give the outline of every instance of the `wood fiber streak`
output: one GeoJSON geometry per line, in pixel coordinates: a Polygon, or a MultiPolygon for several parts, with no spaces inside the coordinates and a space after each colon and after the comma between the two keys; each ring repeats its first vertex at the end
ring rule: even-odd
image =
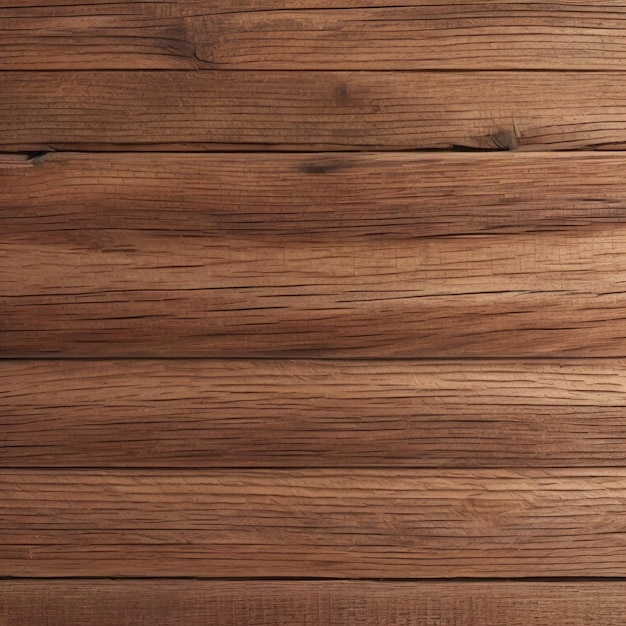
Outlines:
{"type": "Polygon", "coordinates": [[[625,246],[623,160],[619,153],[608,154],[506,155],[304,155],[210,157],[199,155],[92,156],[4,157],[2,162],[0,260],[0,355],[5,357],[64,356],[169,356],[444,357],[625,356],[626,348],[625,246]]]}
{"type": "Polygon", "coordinates": [[[106,362],[46,361],[0,362],[0,465],[6,467],[300,467],[313,466],[479,467],[621,466],[626,455],[626,365],[623,361],[489,362],[227,361],[165,361],[106,362]]]}
{"type": "Polygon", "coordinates": [[[626,594],[626,585],[621,582],[542,583],[504,582],[399,582],[299,581],[295,582],[249,581],[228,582],[214,581],[39,581],[0,582],[0,617],[4,612],[6,624],[24,626],[66,626],[71,623],[86,626],[136,626],[141,623],[156,626],[240,626],[245,623],[260,626],[284,626],[288,624],[306,624],[310,626],[345,626],[357,624],[361,626],[478,626],[528,626],[532,624],[548,624],[552,626],[622,626],[626,620],[626,610],[623,599],[626,594]]]}
{"type": "Polygon", "coordinates": [[[0,571],[9,576],[147,576],[381,578],[576,576],[626,576],[626,470],[497,470],[347,471],[318,469],[281,471],[116,471],[0,471],[0,571]]]}
{"type": "Polygon", "coordinates": [[[626,143],[626,83],[621,72],[345,72],[235,71],[213,72],[143,71],[104,71],[22,72],[0,72],[0,152],[67,150],[194,150],[219,149],[280,150],[427,149],[459,146],[492,150],[528,149],[532,150],[599,148],[622,148],[626,143]]]}
{"type": "Polygon", "coordinates": [[[462,3],[409,0],[402,3],[357,0],[327,1],[223,0],[83,3],[57,0],[47,5],[3,0],[0,4],[0,70],[81,69],[248,69],[331,70],[518,69],[598,70],[623,69],[626,58],[626,4],[614,1],[574,2],[466,0],[462,3]]]}

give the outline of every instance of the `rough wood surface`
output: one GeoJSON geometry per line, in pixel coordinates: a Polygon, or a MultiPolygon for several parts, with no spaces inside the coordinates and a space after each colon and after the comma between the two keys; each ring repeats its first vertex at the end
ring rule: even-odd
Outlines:
{"type": "Polygon", "coordinates": [[[466,0],[462,3],[434,1],[406,0],[400,5],[390,0],[299,0],[287,2],[268,0],[135,1],[92,3],[59,0],[49,3],[3,0],[0,4],[0,69],[291,69],[413,70],[418,69],[623,69],[626,58],[626,4],[609,0],[555,2],[466,0]]]}
{"type": "Polygon", "coordinates": [[[158,470],[88,471],[0,470],[0,571],[9,576],[148,576],[386,578],[588,576],[626,576],[626,470],[582,470],[382,470],[162,471],[158,470]]]}
{"type": "Polygon", "coordinates": [[[310,241],[408,239],[431,236],[489,235],[498,233],[591,232],[626,225],[626,155],[620,152],[400,153],[353,153],[273,154],[240,153],[218,154],[176,153],[52,153],[31,158],[19,155],[0,155],[0,234],[54,238],[75,236],[88,237],[124,235],[131,231],[182,237],[214,235],[261,239],[275,243],[305,237],[310,241]]]}
{"type": "Polygon", "coordinates": [[[626,379],[624,362],[597,360],[546,362],[488,361],[484,362],[232,361],[38,361],[0,362],[0,465],[7,467],[269,467],[344,466],[480,467],[621,466],[626,455],[626,379]]]}
{"type": "Polygon", "coordinates": [[[527,626],[534,624],[557,626],[622,626],[626,620],[626,609],[623,599],[626,594],[626,584],[622,582],[429,582],[411,583],[399,582],[297,581],[153,581],[37,581],[0,581],[0,625],[5,626],[136,626],[141,623],[156,626],[184,625],[189,626],[241,626],[248,623],[257,626],[283,626],[287,625],[332,626],[407,626],[527,626]]]}
{"type": "Polygon", "coordinates": [[[214,156],[187,155],[172,166],[174,156],[132,155],[81,158],[75,155],[45,158],[3,157],[7,182],[1,195],[0,356],[209,356],[444,357],[625,356],[626,348],[625,245],[623,159],[617,155],[495,155],[349,156],[337,162],[331,156],[291,155],[260,165],[261,155],[240,155],[221,167],[214,156]],[[568,191],[566,175],[574,178],[568,191]]]}
{"type": "Polygon", "coordinates": [[[65,626],[359,624],[438,626],[623,626],[626,619],[626,196],[626,3],[609,0],[425,0],[53,0],[0,0],[0,626],[65,626]]]}
{"type": "Polygon", "coordinates": [[[219,237],[187,241],[119,235],[114,243],[98,242],[93,246],[93,239],[46,245],[35,238],[3,245],[0,251],[5,273],[2,278],[0,355],[6,357],[59,356],[187,356],[428,357],[624,356],[626,352],[626,293],[624,286],[626,234],[623,229],[604,234],[498,237],[411,242],[268,245],[251,240],[219,237]]]}
{"type": "Polygon", "coordinates": [[[18,72],[0,72],[0,151],[97,150],[195,150],[220,149],[281,150],[424,149],[460,146],[495,150],[528,149],[535,150],[625,147],[626,143],[626,85],[621,72],[354,72],[226,71],[222,72],[120,71],[18,72]]]}

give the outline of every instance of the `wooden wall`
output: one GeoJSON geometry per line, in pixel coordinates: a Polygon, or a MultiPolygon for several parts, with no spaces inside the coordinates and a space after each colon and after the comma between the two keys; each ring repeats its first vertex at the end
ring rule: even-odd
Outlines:
{"type": "Polygon", "coordinates": [[[613,1],[277,0],[0,0],[0,626],[248,625],[624,626],[626,620],[626,146],[626,3],[613,1]]]}

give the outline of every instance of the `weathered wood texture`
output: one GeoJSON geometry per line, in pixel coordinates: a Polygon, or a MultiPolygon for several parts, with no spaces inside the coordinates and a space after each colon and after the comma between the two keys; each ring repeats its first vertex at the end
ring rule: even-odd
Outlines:
{"type": "Polygon", "coordinates": [[[0,358],[0,425],[0,609],[0,626],[180,624],[349,624],[622,626],[626,620],[626,367],[626,157],[616,151],[626,148],[626,4],[607,0],[465,2],[370,0],[177,0],[86,2],[82,0],[0,0],[0,358]],[[510,577],[622,577],[623,582],[508,583],[510,577]],[[133,577],[137,581],[13,580],[9,577],[133,577]],[[488,357],[483,360],[426,360],[435,357],[488,357]],[[473,154],[433,152],[469,148],[473,154]],[[251,357],[308,357],[304,361],[251,357]]]}
{"type": "Polygon", "coordinates": [[[621,72],[310,72],[268,71],[182,72],[172,71],[79,71],[71,72],[0,72],[0,151],[15,151],[148,149],[179,150],[231,149],[282,150],[420,149],[459,146],[497,150],[524,149],[622,148],[626,143],[626,83],[621,72]]]}
{"type": "Polygon", "coordinates": [[[50,156],[46,158],[3,157],[1,190],[0,356],[326,356],[339,357],[596,356],[619,357],[626,355],[625,208],[624,158],[616,154],[502,155],[279,155],[270,158],[259,155],[144,155],[50,156]]]}
{"type": "Polygon", "coordinates": [[[621,361],[498,362],[216,361],[62,361],[0,362],[0,465],[7,467],[265,467],[348,466],[479,467],[621,466],[626,455],[626,364],[621,361]]]}
{"type": "Polygon", "coordinates": [[[0,69],[294,69],[422,70],[427,69],[623,69],[626,62],[626,4],[609,0],[555,2],[515,0],[453,2],[408,0],[399,5],[392,0],[290,1],[263,0],[137,1],[90,3],[58,0],[42,6],[41,2],[3,0],[0,4],[0,69]]]}
{"type": "Polygon", "coordinates": [[[150,576],[382,578],[574,576],[626,576],[626,470],[497,470],[347,471],[318,469],[279,471],[116,471],[0,471],[0,572],[9,576],[150,576]]]}
{"type": "Polygon", "coordinates": [[[67,237],[93,237],[95,232],[123,235],[130,231],[181,237],[214,235],[261,239],[275,243],[303,237],[310,241],[409,239],[420,237],[561,232],[592,233],[604,228],[612,230],[626,224],[626,156],[621,152],[598,152],[416,153],[364,153],[267,154],[245,153],[214,154],[180,153],[51,153],[30,159],[20,155],[0,155],[0,234],[6,236],[67,237]]]}
{"type": "Polygon", "coordinates": [[[626,620],[626,584],[619,582],[544,583],[540,582],[420,582],[276,581],[106,581],[28,581],[0,581],[0,625],[5,626],[135,626],[139,625],[162,626],[184,625],[189,626],[278,626],[305,624],[309,626],[407,626],[527,626],[534,624],[557,626],[622,626],[626,620]]]}

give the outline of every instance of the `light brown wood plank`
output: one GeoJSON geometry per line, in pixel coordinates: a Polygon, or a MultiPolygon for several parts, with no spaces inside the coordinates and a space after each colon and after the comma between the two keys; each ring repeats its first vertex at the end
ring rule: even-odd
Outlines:
{"type": "Polygon", "coordinates": [[[497,69],[622,70],[626,61],[626,4],[609,0],[562,2],[506,0],[495,2],[468,0],[462,3],[410,0],[402,3],[354,0],[331,1],[222,0],[176,1],[81,3],[57,0],[41,7],[41,3],[0,1],[0,70],[53,69],[331,69],[387,70],[444,69],[497,69]]]}
{"type": "Polygon", "coordinates": [[[0,362],[0,465],[7,467],[344,467],[348,466],[481,467],[622,466],[626,455],[626,363],[612,360],[513,362],[509,361],[423,362],[166,360],[162,361],[25,361],[0,362]]]}
{"type": "Polygon", "coordinates": [[[377,471],[371,470],[175,471],[0,471],[0,571],[9,576],[148,576],[380,578],[587,576],[624,576],[626,572],[626,470],[584,470],[467,470],[377,471]]]}
{"type": "Polygon", "coordinates": [[[625,224],[624,160],[619,153],[608,154],[402,155],[232,155],[54,155],[44,158],[3,157],[1,184],[0,356],[141,356],[474,357],[593,356],[620,357],[626,355],[625,224]]]}
{"type": "Polygon", "coordinates": [[[306,624],[312,626],[345,626],[357,624],[364,626],[433,626],[527,626],[531,624],[558,626],[623,626],[626,616],[623,599],[626,594],[626,584],[619,582],[452,582],[247,581],[235,582],[185,580],[181,581],[37,581],[0,581],[0,619],[4,616],[3,626],[66,626],[71,623],[86,626],[129,626],[137,624],[203,626],[240,626],[245,623],[260,626],[284,626],[288,624],[306,624]]]}
{"type": "Polygon", "coordinates": [[[73,72],[0,72],[0,151],[99,150],[192,150],[225,149],[276,150],[426,149],[456,146],[500,150],[518,147],[531,150],[623,147],[626,143],[626,83],[621,72],[276,72],[79,71],[73,72]]]}

